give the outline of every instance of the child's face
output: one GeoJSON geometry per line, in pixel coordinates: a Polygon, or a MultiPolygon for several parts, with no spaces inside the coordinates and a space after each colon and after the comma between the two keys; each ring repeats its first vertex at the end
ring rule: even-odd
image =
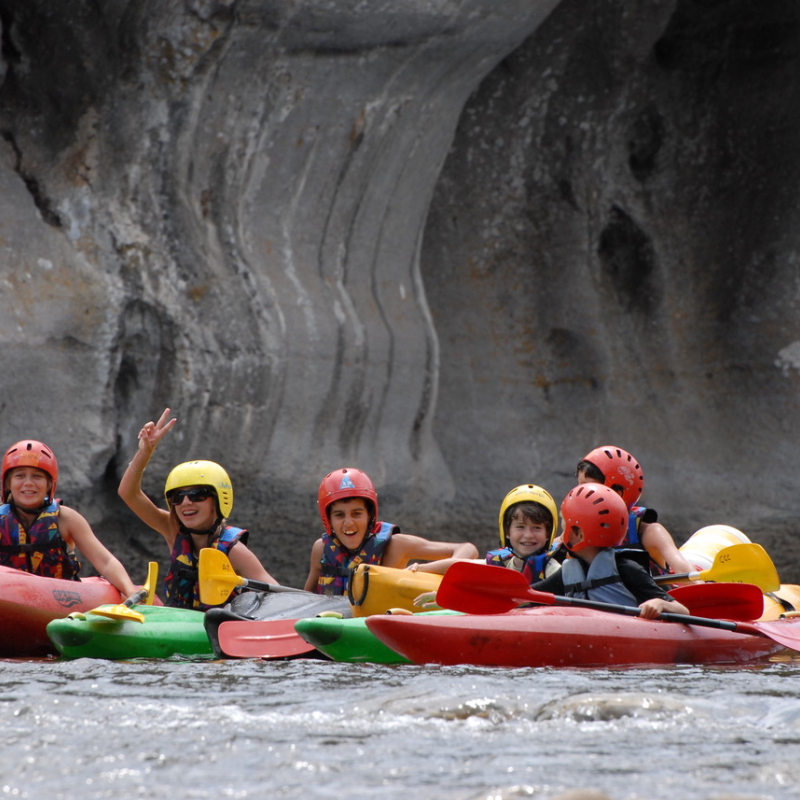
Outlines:
{"type": "Polygon", "coordinates": [[[10,471],[7,477],[8,487],[15,505],[24,509],[35,509],[41,507],[50,490],[51,482],[49,475],[41,469],[30,467],[18,467],[10,471]]]}
{"type": "Polygon", "coordinates": [[[543,523],[534,522],[518,512],[512,518],[509,526],[508,535],[509,542],[515,553],[524,558],[537,552],[546,546],[549,536],[548,527],[543,523]]]}
{"type": "Polygon", "coordinates": [[[217,521],[216,497],[205,487],[193,486],[179,488],[171,497],[170,503],[181,523],[191,531],[206,531],[217,521]],[[192,499],[191,494],[195,489],[200,494],[207,495],[202,499],[192,499]]]}
{"type": "Polygon", "coordinates": [[[334,501],[329,508],[331,528],[336,537],[347,549],[352,550],[360,548],[368,532],[369,512],[366,501],[360,498],[350,498],[342,500],[334,501]]]}

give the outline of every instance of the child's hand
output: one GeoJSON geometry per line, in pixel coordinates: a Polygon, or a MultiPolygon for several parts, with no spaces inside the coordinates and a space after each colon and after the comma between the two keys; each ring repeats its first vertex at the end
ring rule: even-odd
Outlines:
{"type": "Polygon", "coordinates": [[[176,418],[167,421],[171,410],[167,407],[156,424],[150,421],[145,424],[138,435],[139,450],[151,455],[162,438],[177,422],[176,418]]]}
{"type": "Polygon", "coordinates": [[[655,619],[659,617],[662,612],[673,612],[682,614],[689,613],[684,606],[676,602],[667,601],[657,598],[653,598],[639,605],[640,612],[640,616],[645,619],[655,619]]]}
{"type": "Polygon", "coordinates": [[[421,594],[414,598],[413,603],[414,606],[420,607],[426,610],[440,610],[440,606],[437,605],[435,601],[436,597],[436,591],[430,591],[421,594]]]}

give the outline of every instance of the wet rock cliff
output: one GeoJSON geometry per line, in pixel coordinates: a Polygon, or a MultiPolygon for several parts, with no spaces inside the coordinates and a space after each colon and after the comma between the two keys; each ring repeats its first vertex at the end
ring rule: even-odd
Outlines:
{"type": "Polygon", "coordinates": [[[252,546],[282,581],[300,583],[316,529],[315,492],[322,475],[351,464],[370,472],[381,493],[382,514],[407,530],[438,538],[471,538],[482,549],[495,542],[496,511],[505,492],[522,482],[539,482],[561,500],[579,457],[599,443],[618,443],[640,458],[647,478],[646,498],[679,540],[713,521],[736,525],[767,546],[787,580],[800,581],[800,548],[793,533],[800,504],[792,463],[798,442],[800,367],[798,220],[800,30],[796,3],[531,0],[359,3],[354,0],[130,2],[0,0],[2,55],[0,62],[0,350],[5,378],[0,426],[6,444],[27,435],[50,442],[62,463],[61,491],[135,571],[164,546],[122,507],[115,490],[143,423],[169,405],[180,420],[146,473],[146,489],[158,498],[169,467],[192,458],[213,458],[229,468],[236,491],[235,521],[253,530],[252,546]]]}

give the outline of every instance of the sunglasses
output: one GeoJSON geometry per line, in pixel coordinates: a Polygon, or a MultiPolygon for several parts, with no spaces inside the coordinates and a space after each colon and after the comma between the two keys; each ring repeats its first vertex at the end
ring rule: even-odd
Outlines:
{"type": "Polygon", "coordinates": [[[185,498],[189,498],[190,502],[196,503],[201,502],[209,498],[214,496],[214,492],[206,488],[193,488],[195,489],[178,490],[172,491],[168,496],[168,501],[171,506],[176,506],[182,504],[185,498]]]}

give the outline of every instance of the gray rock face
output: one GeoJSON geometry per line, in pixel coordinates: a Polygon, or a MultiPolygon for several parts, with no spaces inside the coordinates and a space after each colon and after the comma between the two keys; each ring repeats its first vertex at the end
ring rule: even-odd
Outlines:
{"type": "Polygon", "coordinates": [[[61,462],[63,499],[81,510],[137,576],[150,555],[166,560],[162,543],[123,509],[115,490],[141,425],[169,404],[180,421],[149,467],[145,487],[157,497],[170,466],[195,457],[224,463],[236,485],[235,521],[252,529],[251,545],[284,582],[300,583],[316,530],[315,488],[325,473],[346,463],[367,470],[380,488],[383,517],[434,538],[471,538],[482,549],[494,544],[497,507],[506,491],[522,482],[540,482],[560,501],[579,457],[598,444],[617,442],[641,459],[649,483],[645,497],[680,540],[712,521],[736,525],[767,546],[788,580],[800,581],[792,526],[798,509],[793,474],[800,364],[798,320],[796,104],[797,26],[787,5],[670,3],[570,0],[323,2],[48,3],[43,0],[0,0],[2,55],[0,62],[0,340],[6,382],[0,428],[6,444],[27,435],[50,442],[61,462]]]}

